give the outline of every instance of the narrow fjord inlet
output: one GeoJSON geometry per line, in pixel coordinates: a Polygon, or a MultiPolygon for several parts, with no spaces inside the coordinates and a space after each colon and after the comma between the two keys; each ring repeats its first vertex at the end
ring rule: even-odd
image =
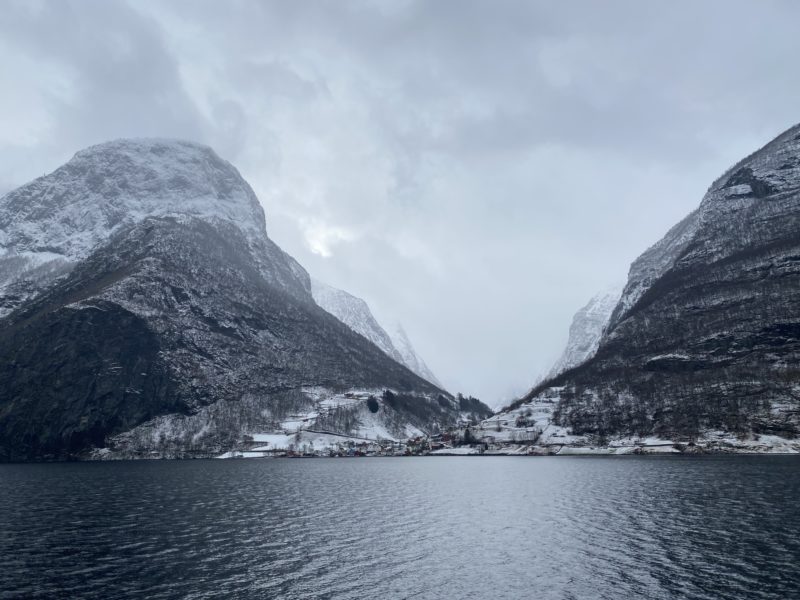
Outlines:
{"type": "Polygon", "coordinates": [[[710,0],[696,3],[517,0],[240,0],[233,3],[151,0],[9,0],[0,7],[0,508],[0,600],[211,600],[440,600],[795,600],[800,598],[800,128],[800,79],[791,59],[800,53],[800,4],[710,0]]]}

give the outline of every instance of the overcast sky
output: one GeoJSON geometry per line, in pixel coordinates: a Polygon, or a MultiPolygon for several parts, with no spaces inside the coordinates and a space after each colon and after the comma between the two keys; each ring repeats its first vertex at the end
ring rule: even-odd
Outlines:
{"type": "Polygon", "coordinates": [[[565,2],[502,1],[298,2],[3,1],[0,15],[0,193],[54,169],[82,147],[118,137],[177,137],[207,143],[237,166],[259,196],[266,210],[268,234],[316,277],[366,299],[381,320],[401,319],[419,352],[450,390],[473,394],[493,405],[525,390],[554,361],[564,345],[572,315],[598,290],[625,278],[630,262],[698,204],[707,186],[727,167],[800,119],[800,3],[791,1],[565,2]]]}

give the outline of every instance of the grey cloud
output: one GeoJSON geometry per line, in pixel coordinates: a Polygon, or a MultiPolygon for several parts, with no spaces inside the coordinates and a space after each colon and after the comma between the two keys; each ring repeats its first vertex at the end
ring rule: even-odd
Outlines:
{"type": "Polygon", "coordinates": [[[141,130],[144,135],[159,133],[188,136],[197,131],[199,120],[194,106],[182,88],[175,62],[165,49],[158,25],[122,3],[93,1],[85,2],[47,2],[42,10],[13,18],[6,13],[3,32],[41,60],[59,63],[66,69],[75,91],[75,98],[62,100],[59,124],[63,131],[56,132],[63,136],[79,136],[97,130],[101,136],[113,135],[117,131],[141,130]]]}
{"type": "Polygon", "coordinates": [[[326,88],[319,83],[306,78],[295,71],[288,65],[279,61],[250,61],[246,60],[230,66],[237,71],[237,79],[248,83],[269,97],[282,96],[293,101],[307,101],[327,92],[326,88]]]}

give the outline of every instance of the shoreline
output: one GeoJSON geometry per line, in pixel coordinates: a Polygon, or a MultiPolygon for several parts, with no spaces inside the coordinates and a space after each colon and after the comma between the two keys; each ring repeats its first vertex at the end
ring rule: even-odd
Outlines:
{"type": "Polygon", "coordinates": [[[800,457],[800,452],[785,452],[721,450],[697,452],[629,452],[625,453],[603,452],[577,452],[544,454],[503,452],[467,453],[436,453],[394,456],[386,455],[356,456],[275,456],[255,457],[235,456],[222,458],[213,455],[186,457],[143,457],[71,458],[22,461],[0,461],[0,466],[7,465],[81,464],[91,464],[121,462],[145,462],[166,461],[185,462],[201,460],[291,460],[374,459],[444,458],[624,458],[706,457],[730,456],[775,457],[800,457]]]}

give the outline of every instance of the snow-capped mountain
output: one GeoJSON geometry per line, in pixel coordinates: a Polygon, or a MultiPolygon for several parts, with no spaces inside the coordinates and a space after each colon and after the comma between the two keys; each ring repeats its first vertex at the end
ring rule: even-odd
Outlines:
{"type": "Polygon", "coordinates": [[[584,362],[595,354],[604,330],[610,318],[620,299],[623,285],[621,283],[612,286],[594,296],[591,300],[574,315],[570,328],[568,342],[563,352],[546,377],[551,378],[584,362]]]}
{"type": "Polygon", "coordinates": [[[419,356],[404,329],[400,323],[395,323],[394,327],[390,335],[394,347],[401,358],[400,362],[424,379],[435,384],[438,387],[443,389],[442,385],[431,370],[420,356],[419,356]]]}
{"type": "Polygon", "coordinates": [[[209,148],[186,142],[170,140],[119,140],[81,150],[66,164],[47,176],[41,177],[4,196],[0,205],[0,316],[37,292],[41,287],[69,270],[115,233],[150,218],[173,218],[183,222],[194,219],[222,226],[235,227],[257,260],[263,276],[289,293],[301,297],[308,294],[310,283],[306,272],[267,237],[264,212],[252,189],[233,166],[221,159],[209,148]]]}
{"type": "Polygon", "coordinates": [[[385,353],[396,361],[403,363],[403,359],[395,348],[389,335],[377,321],[374,317],[367,303],[362,299],[312,278],[311,282],[313,298],[318,305],[341,321],[353,330],[372,342],[385,353]]]}
{"type": "Polygon", "coordinates": [[[306,271],[268,238],[259,201],[234,167],[203,145],[165,140],[122,140],[88,148],[58,170],[0,198],[0,301],[7,312],[0,320],[0,460],[76,456],[100,447],[109,456],[206,455],[225,450],[242,437],[278,430],[292,414],[305,414],[307,427],[326,427],[335,434],[362,430],[366,418],[373,430],[403,435],[409,431],[427,431],[459,418],[460,403],[397,362],[314,303],[306,271]],[[348,402],[324,404],[325,396],[347,397],[348,402]]]}
{"type": "Polygon", "coordinates": [[[340,320],[354,331],[365,337],[393,359],[403,364],[418,375],[442,389],[442,385],[416,352],[402,327],[398,324],[394,331],[394,335],[390,335],[378,322],[373,315],[367,303],[362,299],[312,278],[311,285],[314,299],[319,306],[340,320]]]}
{"type": "Polygon", "coordinates": [[[780,439],[796,437],[800,430],[800,379],[797,368],[800,358],[800,126],[795,126],[732,167],[711,185],[699,207],[633,263],[623,294],[605,329],[593,358],[536,387],[510,409],[526,415],[548,405],[548,426],[565,428],[560,434],[600,440],[630,436],[654,436],[686,444],[700,440],[733,445],[738,440],[769,440],[769,447],[784,447],[780,439]]]}
{"type": "Polygon", "coordinates": [[[196,217],[210,222],[223,221],[235,224],[252,244],[264,242],[265,214],[252,190],[233,166],[221,159],[209,148],[182,141],[140,139],[136,140],[120,140],[90,147],[77,153],[69,162],[49,175],[37,179],[8,194],[0,208],[1,247],[19,252],[54,252],[72,260],[84,258],[101,241],[108,239],[113,232],[149,217],[196,217]]]}

